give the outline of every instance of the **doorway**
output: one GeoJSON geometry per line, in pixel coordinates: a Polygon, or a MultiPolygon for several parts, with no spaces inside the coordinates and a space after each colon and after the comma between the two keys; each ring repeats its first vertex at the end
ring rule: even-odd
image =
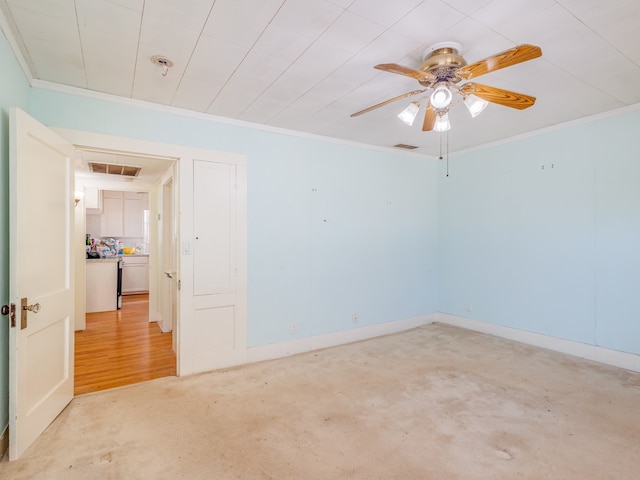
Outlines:
{"type": "MultiPolygon", "coordinates": [[[[173,188],[176,212],[175,218],[177,241],[177,278],[178,286],[174,337],[176,349],[177,375],[182,376],[245,363],[248,357],[247,322],[247,156],[240,153],[217,151],[181,145],[60,128],[52,129],[78,149],[118,152],[145,152],[142,156],[174,160],[173,188]],[[227,266],[228,282],[209,284],[211,271],[219,267],[221,258],[227,266]],[[219,242],[220,236],[200,236],[194,233],[201,226],[210,229],[212,221],[221,223],[216,231],[225,230],[225,242],[219,242]],[[199,192],[210,193],[203,196],[199,192]]],[[[153,313],[152,292],[157,291],[158,279],[164,272],[157,262],[150,283],[150,304],[153,313]]],[[[75,278],[83,278],[84,272],[75,271],[75,278]]],[[[158,222],[151,221],[152,228],[158,227],[158,222]]],[[[76,265],[82,266],[84,261],[76,261],[76,265]]],[[[84,231],[75,234],[83,238],[84,231]]],[[[82,305],[75,311],[84,311],[82,305]]]]}
{"type": "MultiPolygon", "coordinates": [[[[73,195],[73,150],[93,146],[104,151],[148,151],[162,158],[173,158],[175,170],[174,190],[179,214],[176,219],[178,242],[177,276],[186,280],[178,285],[176,329],[176,371],[179,376],[247,363],[247,281],[246,268],[247,250],[246,209],[247,159],[245,155],[44,126],[18,109],[11,109],[11,120],[17,127],[12,134],[11,143],[16,145],[10,157],[11,165],[28,165],[28,159],[47,160],[37,176],[43,187],[34,189],[35,179],[29,178],[27,191],[54,193],[58,196],[48,205],[33,201],[33,194],[22,196],[16,204],[37,206],[36,213],[46,212],[42,222],[31,220],[39,215],[22,215],[31,225],[44,226],[46,232],[33,237],[40,239],[52,235],[51,219],[54,226],[66,225],[57,237],[61,255],[53,255],[46,270],[38,262],[37,279],[48,273],[60,281],[63,288],[53,289],[67,297],[56,304],[62,311],[44,308],[38,320],[54,320],[60,329],[45,328],[50,338],[39,343],[39,348],[29,348],[26,337],[33,335],[34,329],[11,329],[9,364],[10,429],[14,433],[9,449],[11,459],[16,459],[73,398],[73,335],[76,321],[84,320],[84,282],[86,265],[84,211],[76,206],[82,201],[73,195]],[[227,230],[224,243],[216,242],[220,237],[211,238],[194,235],[194,229],[211,223],[212,218],[227,230]],[[207,265],[216,266],[216,259],[224,259],[229,276],[227,284],[211,284],[207,281],[215,278],[207,271],[207,265]],[[51,168],[66,172],[64,178],[52,182],[51,168]],[[50,147],[49,155],[41,155],[42,149],[50,147]],[[28,154],[32,148],[40,149],[38,154],[28,154]],[[37,405],[38,409],[22,408],[26,405],[37,405]],[[54,165],[52,155],[62,163],[54,165]],[[207,181],[200,177],[204,171],[207,181]],[[40,370],[47,375],[37,376],[40,370]]],[[[19,287],[43,282],[16,282],[13,286],[12,300],[29,297],[34,308],[43,296],[32,292],[22,292],[19,287]]],[[[160,270],[156,267],[151,279],[149,302],[153,306],[152,294],[155,288],[157,301],[157,275],[160,270]]],[[[25,184],[23,176],[14,185],[25,184]]],[[[12,236],[11,245],[17,245],[16,237],[12,236]]],[[[17,218],[15,208],[9,218],[17,218]]],[[[29,258],[40,258],[36,255],[25,255],[29,258]]],[[[39,321],[36,326],[49,325],[39,321]]],[[[18,279],[14,271],[10,278],[18,279]]]]}
{"type": "MultiPolygon", "coordinates": [[[[117,253],[106,260],[119,258],[119,275],[117,308],[96,311],[91,309],[89,299],[96,292],[90,291],[81,292],[81,283],[77,282],[77,316],[75,342],[75,395],[177,374],[173,324],[164,329],[162,302],[177,304],[175,295],[169,297],[162,291],[163,283],[157,272],[176,266],[176,260],[163,250],[165,228],[161,219],[165,214],[164,184],[172,185],[176,159],[119,151],[79,148],[76,153],[76,189],[93,192],[98,201],[95,205],[87,195],[81,205],[85,215],[80,220],[76,213],[76,237],[86,239],[89,235],[100,248],[90,247],[106,254],[117,253]],[[136,170],[135,179],[112,172],[136,170]],[[87,299],[79,309],[81,298],[87,299]]],[[[101,283],[93,279],[89,283],[90,268],[76,268],[76,276],[88,279],[82,283],[85,289],[101,283]]],[[[95,262],[84,258],[87,246],[83,244],[80,265],[95,262]]]]}

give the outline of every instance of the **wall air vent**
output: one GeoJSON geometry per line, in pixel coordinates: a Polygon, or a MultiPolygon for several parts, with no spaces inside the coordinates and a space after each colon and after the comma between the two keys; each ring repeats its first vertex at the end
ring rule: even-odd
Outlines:
{"type": "Polygon", "coordinates": [[[141,170],[140,167],[115,164],[88,162],[89,168],[92,173],[98,173],[116,175],[130,177],[137,177],[141,170]]]}
{"type": "Polygon", "coordinates": [[[419,147],[411,145],[403,144],[397,144],[393,146],[396,148],[400,148],[404,149],[411,150],[418,148],[419,147]]]}

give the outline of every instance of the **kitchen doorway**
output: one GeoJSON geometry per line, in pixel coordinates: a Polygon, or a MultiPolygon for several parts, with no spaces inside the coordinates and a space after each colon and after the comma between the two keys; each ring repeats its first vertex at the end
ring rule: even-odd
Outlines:
{"type": "MultiPolygon", "coordinates": [[[[177,247],[177,278],[178,286],[175,328],[177,375],[182,376],[245,363],[248,357],[247,314],[247,156],[243,154],[198,148],[176,144],[53,127],[52,129],[78,149],[114,152],[141,152],[143,156],[174,161],[173,189],[176,201],[177,247]],[[207,236],[193,234],[198,228],[205,228],[207,236]],[[216,241],[224,231],[225,242],[216,241]],[[225,264],[228,268],[220,270],[225,264]]],[[[150,280],[150,315],[158,311],[158,280],[163,273],[158,255],[154,261],[150,252],[152,274],[150,280]]],[[[76,295],[77,312],[83,312],[84,295],[76,295]]],[[[75,224],[83,226],[75,237],[82,241],[84,234],[84,223],[79,221],[75,224]]],[[[84,279],[84,272],[74,271],[74,278],[84,279]]],[[[84,267],[84,257],[75,262],[79,269],[84,267]]],[[[151,210],[152,227],[159,227],[151,210]]]]}
{"type": "Polygon", "coordinates": [[[85,313],[77,315],[76,330],[76,351],[75,362],[76,394],[80,394],[176,374],[175,328],[171,321],[165,329],[161,304],[163,300],[175,305],[178,301],[175,296],[167,298],[163,290],[163,279],[156,273],[167,270],[167,264],[174,268],[178,260],[164,253],[164,184],[172,185],[176,159],[151,157],[137,153],[106,151],[102,149],[78,149],[76,159],[76,191],[86,193],[79,205],[84,212],[82,220],[76,212],[76,236],[83,239],[83,257],[80,266],[86,263],[84,273],[80,267],[76,269],[77,278],[86,278],[87,282],[77,282],[78,289],[101,284],[94,279],[89,283],[90,271],[84,250],[88,248],[119,258],[118,300],[115,308],[92,312],[89,300],[95,291],[76,292],[76,311],[85,313]],[[127,170],[136,172],[133,178],[124,174],[127,170]],[[93,241],[95,247],[87,247],[86,238],[93,241]],[[78,299],[83,297],[85,301],[80,310],[78,299]]]}

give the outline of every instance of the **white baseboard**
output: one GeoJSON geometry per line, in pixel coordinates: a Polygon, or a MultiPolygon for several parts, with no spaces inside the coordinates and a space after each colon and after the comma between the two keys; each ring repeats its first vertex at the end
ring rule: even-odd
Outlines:
{"type": "Polygon", "coordinates": [[[248,363],[274,359],[354,342],[364,340],[407,330],[431,323],[436,322],[436,314],[431,314],[406,319],[336,332],[267,345],[248,348],[247,357],[248,363]]]}
{"type": "Polygon", "coordinates": [[[564,353],[633,371],[640,372],[640,355],[617,351],[593,345],[586,344],[498,325],[447,314],[439,313],[433,315],[437,322],[443,323],[497,336],[524,343],[564,353]]]}

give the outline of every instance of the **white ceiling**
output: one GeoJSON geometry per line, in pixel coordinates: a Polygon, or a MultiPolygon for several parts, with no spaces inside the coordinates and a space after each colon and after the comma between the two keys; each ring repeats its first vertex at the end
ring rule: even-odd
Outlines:
{"type": "Polygon", "coordinates": [[[472,120],[461,104],[451,109],[450,151],[465,149],[640,102],[640,0],[297,0],[0,0],[0,6],[32,79],[61,84],[236,119],[379,146],[390,146],[400,143],[419,146],[418,152],[436,156],[439,146],[439,133],[420,131],[421,121],[408,128],[395,117],[413,98],[402,100],[353,119],[349,114],[419,87],[414,79],[373,69],[378,63],[397,63],[417,69],[426,48],[441,41],[461,42],[465,59],[471,63],[525,42],[542,47],[543,57],[486,75],[479,82],[536,96],[534,107],[520,111],[492,104],[482,115],[472,120]],[[154,54],[168,57],[174,64],[165,77],[150,59],[154,54]]]}

